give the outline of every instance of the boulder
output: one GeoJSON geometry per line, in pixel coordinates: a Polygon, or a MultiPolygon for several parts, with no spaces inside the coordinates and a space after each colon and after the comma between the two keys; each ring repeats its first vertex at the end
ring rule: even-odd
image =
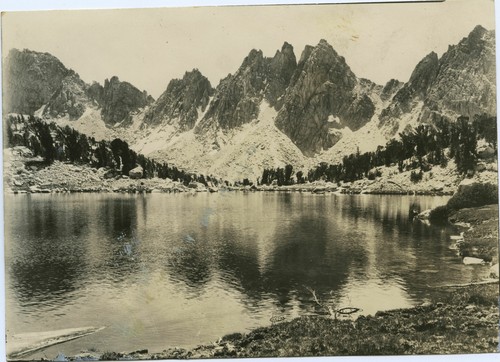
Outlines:
{"type": "Polygon", "coordinates": [[[486,264],[484,263],[486,262],[482,259],[473,257],[464,257],[462,261],[464,265],[486,264]]]}
{"type": "Polygon", "coordinates": [[[113,169],[111,169],[107,171],[103,174],[104,179],[108,179],[115,178],[119,176],[120,176],[120,171],[113,169]]]}
{"type": "Polygon", "coordinates": [[[481,145],[483,146],[479,146],[477,150],[478,157],[482,159],[487,159],[492,157],[496,155],[496,153],[495,151],[491,146],[487,145],[481,145]]]}
{"type": "Polygon", "coordinates": [[[28,148],[24,146],[16,146],[12,148],[12,152],[20,156],[25,157],[33,157],[33,152],[28,148]]]}
{"type": "Polygon", "coordinates": [[[486,170],[494,172],[498,172],[498,166],[496,162],[492,162],[492,163],[487,164],[487,166],[486,170]]]}
{"type": "Polygon", "coordinates": [[[188,188],[193,189],[199,190],[204,189],[205,189],[205,185],[201,183],[193,181],[188,184],[188,188]]]}
{"type": "Polygon", "coordinates": [[[143,177],[143,169],[141,166],[137,166],[137,167],[129,171],[129,177],[132,179],[139,179],[143,177]]]}
{"type": "Polygon", "coordinates": [[[32,193],[36,193],[40,192],[40,188],[38,186],[34,185],[29,187],[29,191],[32,193]]]}
{"type": "Polygon", "coordinates": [[[440,192],[444,190],[444,185],[442,184],[438,184],[436,185],[431,189],[436,192],[440,192]]]}
{"type": "Polygon", "coordinates": [[[326,189],[325,187],[315,187],[311,192],[316,194],[320,194],[325,193],[326,189]]]}
{"type": "Polygon", "coordinates": [[[377,168],[372,168],[368,173],[368,179],[371,180],[375,180],[376,178],[381,176],[382,174],[381,170],[380,170],[377,168]]]}

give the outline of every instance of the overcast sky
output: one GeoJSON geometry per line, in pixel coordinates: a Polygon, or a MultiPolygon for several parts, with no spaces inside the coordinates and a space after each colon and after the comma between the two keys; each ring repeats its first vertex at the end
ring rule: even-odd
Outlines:
{"type": "Polygon", "coordinates": [[[156,98],[163,92],[171,79],[182,77],[185,71],[197,68],[216,86],[221,78],[236,71],[243,59],[252,48],[261,49],[266,56],[273,56],[286,40],[293,45],[298,60],[305,44],[316,45],[323,37],[344,57],[356,75],[383,84],[393,77],[406,82],[418,61],[433,50],[441,56],[450,44],[455,44],[468,34],[478,23],[489,29],[494,29],[494,0],[449,0],[443,3],[334,5],[170,8],[154,9],[49,11],[39,12],[7,12],[2,19],[3,56],[12,48],[37,50],[51,53],[60,59],[66,66],[75,70],[85,82],[101,81],[114,75],[146,90],[156,98]]]}

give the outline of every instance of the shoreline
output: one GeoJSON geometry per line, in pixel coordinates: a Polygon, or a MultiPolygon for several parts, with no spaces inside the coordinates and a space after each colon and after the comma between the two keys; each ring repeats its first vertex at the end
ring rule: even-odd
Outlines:
{"type": "Polygon", "coordinates": [[[389,195],[412,196],[452,196],[453,192],[418,191],[416,192],[410,191],[392,192],[372,191],[374,192],[351,191],[344,189],[318,192],[301,188],[296,188],[285,189],[281,188],[265,189],[257,187],[256,189],[249,189],[234,187],[221,188],[216,191],[202,190],[195,190],[194,192],[190,189],[185,190],[178,187],[165,190],[152,189],[139,186],[130,186],[125,188],[121,188],[117,190],[113,189],[95,189],[91,188],[71,189],[60,189],[52,190],[48,189],[22,190],[11,190],[5,191],[6,194],[17,195],[44,194],[71,194],[94,193],[106,193],[110,194],[115,193],[126,194],[177,193],[190,193],[194,194],[201,193],[236,192],[250,193],[257,192],[300,193],[323,194],[350,195],[389,195]]]}
{"type": "Polygon", "coordinates": [[[456,192],[461,184],[465,182],[491,183],[498,184],[498,175],[495,167],[478,172],[471,178],[466,178],[456,173],[453,167],[443,168],[438,167],[426,173],[420,182],[411,182],[410,177],[411,170],[400,173],[395,167],[384,169],[384,175],[371,180],[366,178],[350,182],[342,182],[336,183],[321,181],[306,183],[297,183],[289,185],[227,185],[222,182],[213,182],[209,181],[205,184],[193,181],[186,185],[181,182],[169,179],[151,178],[133,178],[121,175],[116,171],[103,168],[93,168],[87,165],[80,165],[64,162],[56,161],[50,165],[44,165],[41,159],[23,156],[23,150],[13,149],[4,150],[4,193],[8,194],[65,193],[175,193],[190,193],[207,192],[211,193],[235,191],[240,192],[295,192],[321,194],[329,193],[340,194],[404,195],[441,196],[451,196],[456,192]]]}
{"type": "Polygon", "coordinates": [[[204,184],[197,182],[192,182],[186,185],[181,182],[168,179],[153,178],[147,179],[135,179],[125,176],[109,177],[109,170],[92,168],[87,166],[78,166],[70,163],[56,162],[49,166],[38,169],[34,166],[25,169],[24,161],[11,162],[11,167],[5,168],[4,181],[4,194],[56,194],[79,193],[111,193],[134,194],[165,193],[188,193],[249,192],[311,193],[316,194],[347,194],[352,195],[361,194],[386,195],[452,196],[458,187],[458,182],[445,188],[438,186],[430,188],[425,185],[414,184],[402,186],[391,180],[360,180],[350,183],[343,183],[337,184],[321,181],[309,183],[286,185],[279,186],[275,185],[230,186],[224,185],[204,184]]]}
{"type": "MultiPolygon", "coordinates": [[[[354,320],[350,319],[340,320],[317,315],[313,316],[302,316],[288,321],[257,328],[247,333],[238,332],[223,336],[219,340],[191,348],[170,347],[158,352],[151,352],[147,349],[130,352],[100,351],[87,351],[71,356],[66,356],[61,353],[54,357],[51,361],[147,360],[229,358],[246,358],[344,356],[407,355],[491,353],[498,353],[498,332],[499,310],[495,301],[498,297],[498,284],[480,285],[463,287],[443,286],[442,298],[409,308],[380,311],[374,315],[360,316],[354,320]]],[[[17,359],[6,359],[10,361],[37,361],[26,357],[17,359]]]]}
{"type": "Polygon", "coordinates": [[[208,192],[212,193],[229,191],[246,192],[301,192],[319,194],[327,193],[346,194],[405,195],[448,196],[455,194],[462,182],[499,183],[496,162],[487,163],[471,179],[457,173],[456,168],[452,163],[445,167],[435,167],[430,171],[424,172],[421,181],[411,182],[411,171],[399,172],[396,166],[381,168],[381,175],[372,179],[364,178],[356,181],[335,183],[323,181],[318,181],[285,185],[245,185],[239,184],[233,185],[218,181],[207,179],[206,184],[194,181],[187,184],[169,179],[133,177],[122,175],[116,170],[104,168],[93,168],[86,164],[78,164],[56,161],[49,165],[45,164],[42,158],[32,156],[30,151],[22,146],[4,150],[4,193],[9,194],[50,193],[96,193],[101,192],[112,193],[189,193],[208,192]]]}

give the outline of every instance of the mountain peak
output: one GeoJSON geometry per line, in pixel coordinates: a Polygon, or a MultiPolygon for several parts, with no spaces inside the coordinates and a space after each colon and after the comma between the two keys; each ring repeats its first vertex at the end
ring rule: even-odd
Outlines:
{"type": "Polygon", "coordinates": [[[422,122],[431,122],[437,117],[444,117],[453,120],[462,115],[470,117],[481,113],[496,114],[495,59],[495,44],[494,33],[478,25],[464,38],[456,45],[451,45],[439,60],[436,53],[431,52],[418,63],[409,80],[396,94],[392,99],[392,103],[382,111],[380,116],[381,124],[386,130],[389,136],[393,135],[402,128],[401,119],[405,118],[407,122],[413,121],[422,122]],[[405,113],[409,117],[402,117],[405,113]]]}
{"type": "Polygon", "coordinates": [[[482,26],[481,25],[477,25],[471,32],[468,37],[481,37],[486,33],[489,31],[482,26]]]}
{"type": "Polygon", "coordinates": [[[343,59],[325,39],[321,39],[316,47],[306,46],[285,95],[284,104],[276,118],[276,126],[291,139],[300,150],[307,156],[311,156],[333,146],[339,139],[338,133],[332,132],[335,127],[346,127],[354,131],[360,128],[370,120],[374,113],[375,107],[370,98],[356,85],[360,82],[343,59]],[[335,118],[340,122],[331,122],[335,118]]]}
{"type": "Polygon", "coordinates": [[[262,50],[252,49],[244,60],[241,67],[244,68],[250,66],[263,60],[263,54],[262,50]]]}
{"type": "Polygon", "coordinates": [[[169,83],[166,90],[158,99],[147,111],[144,117],[144,123],[150,125],[155,125],[163,122],[174,125],[182,131],[186,131],[193,128],[200,115],[198,111],[204,112],[209,102],[210,97],[213,93],[213,89],[209,81],[197,68],[190,71],[186,71],[182,79],[172,79],[169,83]]]}
{"type": "Polygon", "coordinates": [[[148,95],[146,91],[141,91],[131,84],[124,81],[120,81],[117,76],[113,76],[109,79],[105,79],[104,86],[100,92],[101,96],[100,104],[102,108],[101,113],[102,118],[106,124],[113,125],[117,123],[128,124],[132,118],[132,113],[144,107],[153,101],[152,97],[148,95]]]}
{"type": "Polygon", "coordinates": [[[318,52],[316,51],[326,52],[333,55],[333,56],[341,58],[343,60],[344,58],[338,55],[338,54],[332,45],[328,43],[328,41],[324,39],[321,39],[317,45],[318,46],[314,47],[314,51],[318,52]]]}
{"type": "Polygon", "coordinates": [[[428,83],[434,78],[436,72],[439,65],[439,59],[437,54],[433,51],[428,54],[419,62],[414,70],[411,75],[408,83],[412,84],[414,88],[418,88],[423,91],[426,85],[422,83],[428,83]],[[421,83],[423,84],[417,84],[421,83]]]}
{"type": "Polygon", "coordinates": [[[55,91],[61,87],[63,79],[68,76],[74,74],[74,72],[65,67],[61,61],[56,57],[48,53],[43,53],[25,49],[21,51],[17,49],[11,49],[5,60],[4,67],[4,83],[5,87],[4,92],[4,112],[10,112],[30,114],[34,112],[49,101],[55,91]],[[5,88],[10,91],[5,92],[5,88]]]}
{"type": "Polygon", "coordinates": [[[461,52],[469,54],[478,53],[485,51],[485,47],[494,47],[494,31],[489,31],[480,25],[477,25],[469,34],[469,35],[461,40],[458,45],[449,48],[448,51],[449,51],[453,48],[458,48],[461,52]]]}
{"type": "Polygon", "coordinates": [[[196,79],[200,78],[204,78],[203,74],[196,68],[195,68],[190,71],[186,71],[183,77],[183,80],[196,79]]]}
{"type": "Polygon", "coordinates": [[[109,79],[106,79],[105,82],[106,84],[106,82],[111,83],[119,83],[120,81],[118,76],[113,76],[109,79]]]}
{"type": "Polygon", "coordinates": [[[279,54],[285,54],[289,56],[291,56],[293,55],[294,60],[295,58],[294,49],[292,45],[285,41],[281,48],[281,50],[276,50],[275,54],[274,58],[275,57],[279,56],[279,54]]]}
{"type": "Polygon", "coordinates": [[[297,66],[297,63],[293,48],[289,43],[285,42],[282,47],[281,51],[278,50],[275,55],[270,61],[268,73],[269,82],[266,91],[266,98],[270,105],[276,109],[280,109],[282,105],[283,97],[285,91],[288,86],[297,66]]]}
{"type": "Polygon", "coordinates": [[[282,46],[281,51],[283,52],[288,51],[286,52],[291,51],[293,52],[293,47],[290,43],[289,44],[286,40],[282,46]]]}

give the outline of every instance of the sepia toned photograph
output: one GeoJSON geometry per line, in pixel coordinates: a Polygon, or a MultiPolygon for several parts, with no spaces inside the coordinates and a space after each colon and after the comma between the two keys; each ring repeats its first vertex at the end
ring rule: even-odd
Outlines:
{"type": "Polygon", "coordinates": [[[445,1],[208,6],[61,10],[1,11],[3,163],[5,354],[6,361],[95,361],[286,357],[473,354],[498,356],[500,328],[497,92],[496,88],[495,1],[449,0],[445,1]]]}

